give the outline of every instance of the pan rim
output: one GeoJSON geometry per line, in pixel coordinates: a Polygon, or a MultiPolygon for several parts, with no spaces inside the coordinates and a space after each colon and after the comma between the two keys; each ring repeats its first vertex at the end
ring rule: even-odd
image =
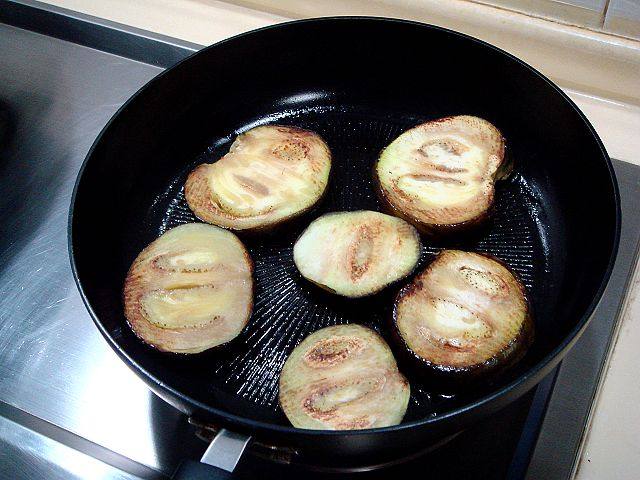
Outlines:
{"type": "Polygon", "coordinates": [[[592,315],[601,298],[608,283],[617,257],[621,230],[621,204],[617,178],[610,158],[599,136],[588,119],[568,95],[553,82],[532,66],[502,49],[472,36],[443,27],[411,20],[374,16],[331,16],[295,20],[262,27],[230,37],[200,50],[161,72],[138,89],[112,116],[97,136],[83,161],[74,184],[68,216],[67,244],[72,273],[83,302],[93,321],[110,346],[118,355],[137,375],[193,407],[193,411],[203,411],[222,421],[246,431],[284,434],[289,435],[317,435],[321,437],[370,435],[407,430],[419,427],[434,426],[454,417],[461,417],[488,405],[512,392],[519,396],[536,385],[527,385],[528,378],[535,377],[539,380],[560,362],[566,352],[579,338],[588,325],[592,315]],[[358,430],[308,430],[251,419],[230,413],[197,400],[175,389],[150,373],[118,345],[99,319],[86,294],[79,276],[74,254],[73,233],[74,209],[79,187],[88,162],[104,136],[120,115],[138,96],[151,87],[165,75],[198,54],[247,36],[251,36],[264,31],[290,28],[308,24],[353,21],[375,22],[407,25],[434,30],[475,43],[503,55],[523,67],[542,80],[569,105],[582,121],[596,142],[607,168],[614,196],[615,212],[615,228],[611,252],[604,274],[591,302],[580,317],[574,328],[568,333],[560,344],[520,376],[502,387],[467,404],[437,415],[392,426],[358,430]]]}

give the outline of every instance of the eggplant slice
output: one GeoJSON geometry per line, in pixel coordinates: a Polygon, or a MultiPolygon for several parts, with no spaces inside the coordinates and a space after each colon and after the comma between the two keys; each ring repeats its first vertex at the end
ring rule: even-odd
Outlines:
{"type": "Polygon", "coordinates": [[[383,150],[376,165],[375,174],[379,194],[387,209],[415,225],[424,233],[440,235],[462,231],[481,224],[489,215],[494,199],[494,182],[506,174],[509,167],[505,162],[505,144],[501,133],[488,121],[472,116],[454,116],[424,123],[403,133],[383,150]]]}
{"type": "Polygon", "coordinates": [[[401,290],[396,299],[393,314],[393,332],[410,362],[422,373],[431,374],[442,379],[455,380],[478,378],[484,374],[500,371],[512,365],[522,357],[533,340],[533,325],[524,287],[512,273],[500,262],[485,255],[454,250],[444,250],[436,258],[412,283],[401,290]]]}
{"type": "Polygon", "coordinates": [[[229,152],[213,164],[201,164],[190,173],[185,185],[185,195],[188,205],[198,218],[208,223],[235,230],[257,230],[264,229],[304,213],[320,200],[327,186],[331,163],[330,150],[324,141],[315,133],[295,127],[279,126],[259,126],[238,136],[231,146],[229,152]]]}
{"type": "Polygon", "coordinates": [[[251,313],[253,297],[252,262],[244,246],[233,233],[211,225],[192,223],[176,227],[168,231],[145,248],[134,261],[126,278],[123,292],[125,315],[135,334],[146,343],[162,351],[181,353],[197,353],[228,342],[237,336],[246,325],[251,313]]]}
{"type": "Polygon", "coordinates": [[[365,327],[357,325],[337,325],[318,330],[303,340],[293,351],[284,365],[279,382],[279,403],[290,421],[296,428],[331,430],[351,430],[391,426],[401,422],[408,405],[410,387],[405,377],[398,371],[396,362],[389,347],[377,333],[365,327]]]}
{"type": "Polygon", "coordinates": [[[302,276],[326,290],[347,297],[355,298],[374,294],[390,284],[410,274],[419,260],[421,247],[418,234],[414,227],[401,219],[373,211],[331,212],[318,218],[311,223],[295,243],[293,252],[295,264],[302,276]]]}

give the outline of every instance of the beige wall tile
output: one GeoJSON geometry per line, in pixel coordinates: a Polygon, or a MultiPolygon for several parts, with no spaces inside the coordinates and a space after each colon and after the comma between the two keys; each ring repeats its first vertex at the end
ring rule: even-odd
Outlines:
{"type": "Polygon", "coordinates": [[[640,40],[640,0],[611,0],[607,13],[604,25],[604,30],[640,40]]]}
{"type": "Polygon", "coordinates": [[[601,26],[606,0],[471,0],[482,3],[489,4],[514,10],[537,16],[554,19],[572,24],[596,28],[601,26]]]}

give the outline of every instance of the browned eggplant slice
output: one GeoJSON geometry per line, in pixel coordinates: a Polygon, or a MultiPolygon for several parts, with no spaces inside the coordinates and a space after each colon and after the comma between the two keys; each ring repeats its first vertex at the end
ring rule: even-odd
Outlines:
{"type": "Polygon", "coordinates": [[[172,228],[145,248],[134,261],[126,278],[123,292],[125,315],[131,327],[139,338],[160,350],[181,353],[197,353],[228,342],[237,336],[247,324],[252,309],[253,297],[252,262],[244,246],[233,233],[214,226],[197,223],[172,228]]]}
{"type": "Polygon", "coordinates": [[[419,259],[421,246],[418,234],[414,227],[401,219],[373,211],[356,211],[352,212],[337,212],[323,215],[312,222],[302,234],[294,245],[294,261],[302,276],[323,288],[339,295],[354,298],[374,294],[390,284],[411,274],[419,259]]]}
{"type": "Polygon", "coordinates": [[[444,250],[436,258],[412,283],[401,290],[396,299],[393,315],[393,328],[395,336],[408,354],[407,358],[424,373],[451,380],[478,378],[483,374],[500,371],[514,364],[524,355],[533,338],[533,325],[524,287],[512,273],[500,262],[485,255],[454,250],[444,250]]]}
{"type": "Polygon", "coordinates": [[[255,230],[264,229],[304,213],[319,201],[327,186],[331,163],[331,156],[328,146],[317,134],[300,128],[281,126],[259,126],[238,136],[227,154],[213,164],[201,164],[190,173],[185,185],[185,195],[188,205],[198,218],[208,223],[235,230],[255,230]]]}
{"type": "Polygon", "coordinates": [[[389,210],[417,226],[422,232],[439,235],[463,231],[479,225],[488,217],[494,200],[494,182],[505,174],[505,144],[501,133],[488,121],[472,116],[454,116],[424,123],[404,132],[383,150],[376,165],[375,173],[379,195],[389,210]]]}
{"type": "Polygon", "coordinates": [[[295,427],[308,429],[339,430],[363,429],[388,426],[400,423],[407,409],[410,387],[405,377],[398,371],[396,362],[389,347],[377,333],[365,327],[357,325],[337,325],[318,330],[302,341],[293,351],[287,360],[281,373],[279,384],[279,399],[286,416],[295,427]]]}

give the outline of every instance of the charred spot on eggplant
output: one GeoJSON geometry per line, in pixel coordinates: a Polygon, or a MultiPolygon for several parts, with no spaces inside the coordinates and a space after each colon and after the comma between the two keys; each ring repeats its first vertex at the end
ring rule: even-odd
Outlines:
{"type": "Polygon", "coordinates": [[[159,350],[178,353],[198,353],[228,342],[237,336],[246,325],[251,313],[253,297],[252,263],[248,253],[238,238],[231,232],[211,225],[192,223],[171,229],[146,247],[133,262],[125,281],[123,293],[125,315],[134,333],[143,341],[159,350]]]}
{"type": "Polygon", "coordinates": [[[373,294],[411,273],[419,260],[421,247],[419,237],[415,228],[401,219],[373,211],[355,211],[353,212],[337,212],[323,215],[312,222],[295,243],[293,253],[295,264],[303,277],[332,293],[351,298],[361,297],[373,294]]]}
{"type": "Polygon", "coordinates": [[[281,407],[294,427],[308,429],[337,430],[365,429],[395,425],[401,422],[408,405],[410,387],[405,377],[398,371],[395,359],[389,347],[377,333],[365,327],[357,325],[337,325],[318,330],[306,338],[296,347],[288,358],[281,373],[279,383],[279,399],[281,407]]]}
{"type": "Polygon", "coordinates": [[[454,116],[424,123],[404,132],[382,151],[375,168],[375,177],[379,195],[388,210],[412,223],[424,233],[435,235],[442,235],[460,232],[479,226],[489,217],[494,199],[494,183],[508,174],[509,166],[505,159],[505,142],[500,132],[488,121],[472,116],[454,116]]]}
{"type": "Polygon", "coordinates": [[[414,281],[399,292],[394,305],[392,327],[394,336],[401,347],[405,360],[409,362],[423,374],[455,383],[460,381],[482,378],[486,375],[502,371],[520,360],[533,340],[533,323],[524,287],[504,264],[485,255],[454,250],[444,250],[435,259],[414,281]]]}
{"type": "Polygon", "coordinates": [[[331,154],[325,142],[315,133],[295,127],[277,126],[259,126],[238,136],[231,146],[229,152],[213,164],[201,164],[190,173],[185,184],[185,197],[189,206],[197,217],[208,223],[235,230],[262,230],[297,216],[312,208],[321,198],[327,186],[331,164],[331,154]]]}

